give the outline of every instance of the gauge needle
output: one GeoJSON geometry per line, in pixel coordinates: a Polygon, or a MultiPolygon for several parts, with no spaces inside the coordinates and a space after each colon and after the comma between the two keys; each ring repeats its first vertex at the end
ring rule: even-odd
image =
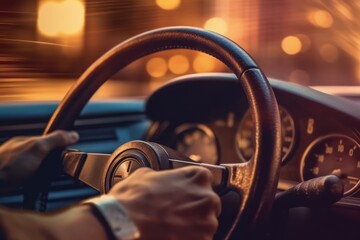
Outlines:
{"type": "Polygon", "coordinates": [[[356,177],[349,176],[345,177],[350,180],[352,180],[359,181],[360,179],[356,177]]]}
{"type": "Polygon", "coordinates": [[[194,161],[199,162],[201,161],[201,156],[199,155],[193,154],[188,157],[194,161]]]}
{"type": "Polygon", "coordinates": [[[337,168],[339,169],[334,169],[331,173],[331,174],[336,176],[340,178],[342,177],[342,173],[341,169],[337,168]]]}

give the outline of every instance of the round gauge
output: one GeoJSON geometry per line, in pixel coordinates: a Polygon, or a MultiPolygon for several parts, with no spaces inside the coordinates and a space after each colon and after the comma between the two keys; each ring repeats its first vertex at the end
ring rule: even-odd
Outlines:
{"type": "Polygon", "coordinates": [[[215,137],[212,131],[207,127],[203,125],[190,125],[186,124],[178,127],[175,131],[176,134],[175,139],[175,147],[177,151],[187,156],[191,159],[197,162],[212,164],[218,164],[218,149],[215,137]]]}
{"type": "Polygon", "coordinates": [[[331,174],[337,176],[342,180],[344,187],[344,195],[349,195],[358,189],[360,182],[360,144],[348,136],[335,134],[321,137],[315,140],[306,150],[301,163],[301,172],[302,180],[306,180],[317,177],[331,174]]]}
{"type": "MultiPolygon", "coordinates": [[[[254,149],[254,123],[250,112],[248,110],[240,124],[236,137],[236,143],[237,149],[241,158],[245,161],[249,161],[253,155],[254,149]]],[[[295,127],[293,119],[289,113],[282,107],[280,105],[279,110],[281,119],[282,139],[282,161],[284,161],[291,151],[293,147],[295,139],[295,127]]]]}

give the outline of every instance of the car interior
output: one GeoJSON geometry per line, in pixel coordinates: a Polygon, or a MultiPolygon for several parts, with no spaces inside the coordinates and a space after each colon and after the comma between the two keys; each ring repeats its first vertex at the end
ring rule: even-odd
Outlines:
{"type": "Polygon", "coordinates": [[[16,209],[30,209],[49,212],[63,208],[108,191],[114,185],[140,167],[149,167],[159,171],[193,165],[209,169],[213,176],[213,189],[221,196],[222,210],[215,239],[358,239],[360,235],[360,118],[359,22],[360,4],[354,1],[216,0],[149,0],[143,1],[49,0],[27,1],[17,0],[1,4],[0,15],[0,143],[16,136],[31,136],[45,134],[58,129],[75,129],[80,135],[80,142],[65,149],[60,149],[46,158],[43,167],[32,181],[21,187],[0,193],[0,205],[16,209]]]}

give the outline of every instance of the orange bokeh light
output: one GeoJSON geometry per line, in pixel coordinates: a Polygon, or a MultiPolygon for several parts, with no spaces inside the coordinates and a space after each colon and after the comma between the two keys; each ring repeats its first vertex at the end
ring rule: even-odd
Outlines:
{"type": "Polygon", "coordinates": [[[40,33],[46,36],[53,37],[58,37],[63,35],[67,36],[72,35],[78,35],[83,31],[85,23],[85,10],[84,3],[78,0],[66,0],[61,2],[55,1],[46,1],[41,4],[38,10],[37,26],[40,33]]]}

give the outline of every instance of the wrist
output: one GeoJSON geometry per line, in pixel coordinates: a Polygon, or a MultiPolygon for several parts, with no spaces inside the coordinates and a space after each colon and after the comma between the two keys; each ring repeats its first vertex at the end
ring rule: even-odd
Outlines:
{"type": "Polygon", "coordinates": [[[49,214],[42,214],[26,211],[11,210],[4,208],[0,208],[0,237],[7,239],[34,239],[43,240],[47,239],[62,240],[86,240],[103,240],[107,239],[105,231],[92,212],[90,206],[76,206],[60,212],[49,214]]]}
{"type": "Polygon", "coordinates": [[[79,205],[58,214],[52,215],[48,221],[49,228],[55,232],[54,236],[62,236],[58,239],[65,239],[69,240],[76,239],[95,239],[99,240],[103,239],[107,239],[106,231],[104,229],[101,223],[93,213],[91,206],[83,205],[79,205]]]}

